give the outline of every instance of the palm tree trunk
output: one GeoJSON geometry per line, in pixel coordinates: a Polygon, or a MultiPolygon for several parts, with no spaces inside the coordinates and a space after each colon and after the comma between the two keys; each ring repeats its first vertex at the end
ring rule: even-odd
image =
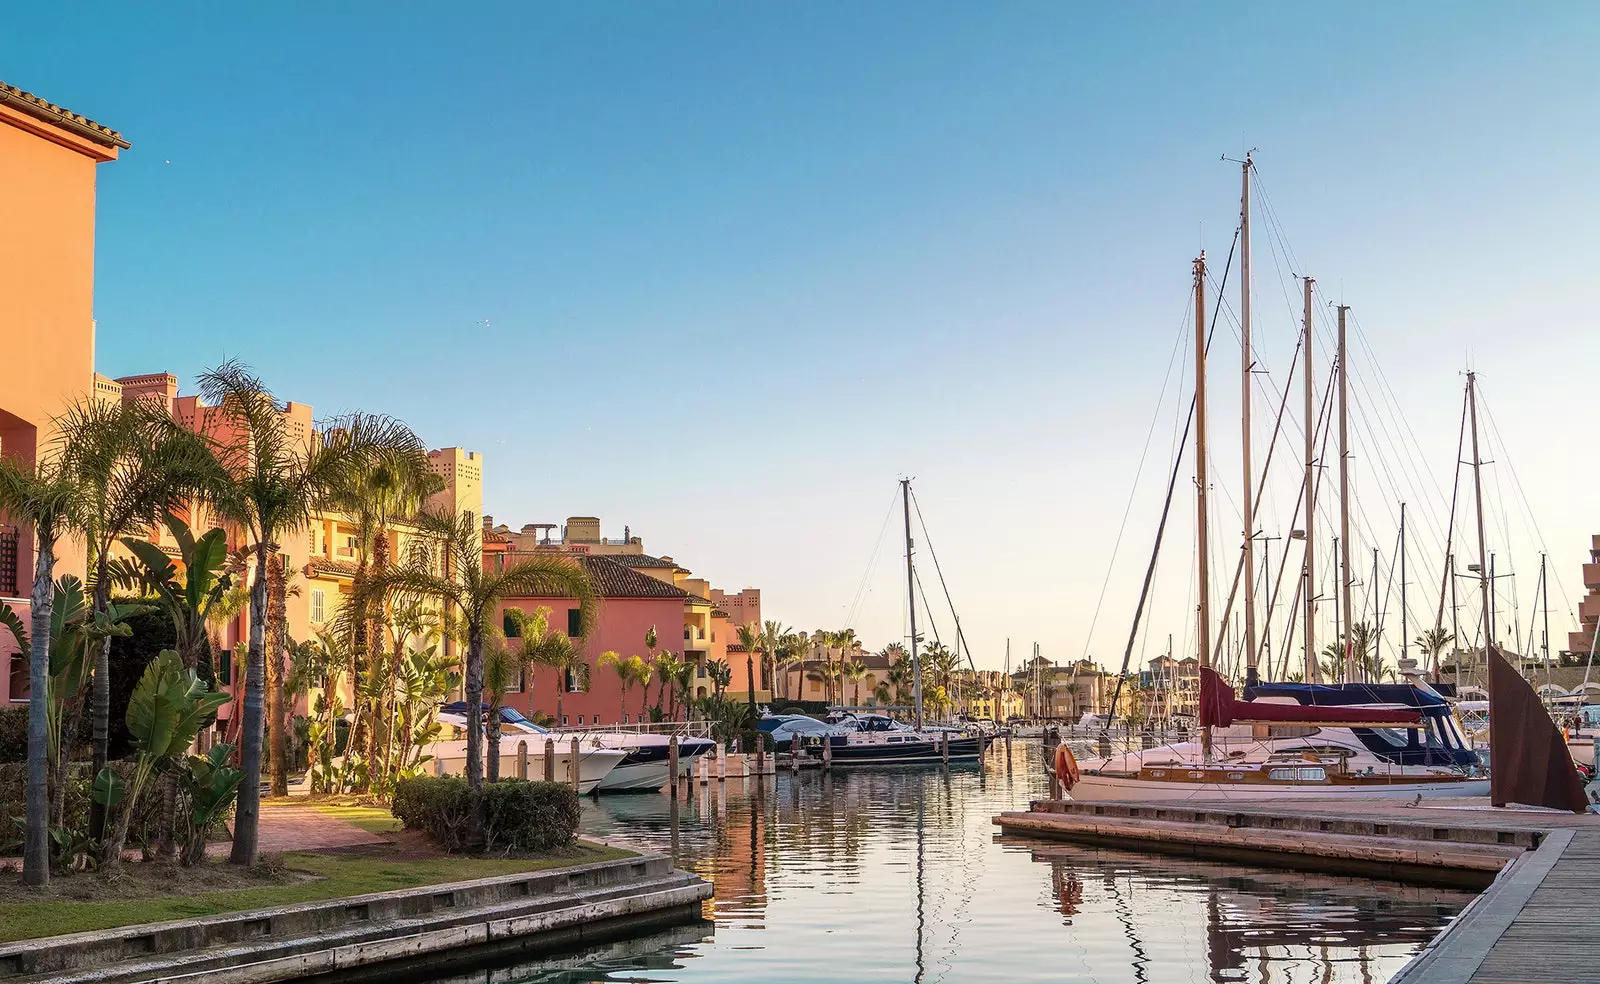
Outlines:
{"type": "Polygon", "coordinates": [[[53,606],[53,545],[43,536],[36,536],[36,569],[31,593],[30,696],[28,723],[26,814],[23,879],[28,886],[45,886],[49,880],[48,823],[49,801],[48,774],[48,709],[51,696],[48,692],[50,628],[53,606]]]}
{"type": "MultiPolygon", "coordinates": [[[[384,600],[379,597],[373,600],[368,638],[369,648],[368,672],[376,679],[384,663],[385,637],[384,600]]],[[[369,790],[375,781],[381,780],[378,770],[377,754],[381,722],[379,717],[380,703],[375,699],[369,710],[368,728],[363,756],[367,766],[365,788],[369,790]]],[[[388,565],[389,552],[386,526],[380,522],[372,543],[372,562],[374,570],[381,576],[388,565]]]]}
{"type": "MultiPolygon", "coordinates": [[[[91,776],[97,776],[108,762],[110,701],[109,658],[110,639],[108,635],[102,641],[95,660],[91,689],[91,701],[93,720],[93,743],[91,776]]],[[[96,583],[93,598],[93,611],[104,614],[108,605],[110,585],[107,550],[100,550],[96,568],[96,583]]],[[[91,800],[89,815],[89,830],[92,839],[103,840],[106,835],[106,807],[91,800]]]]}
{"type": "Polygon", "coordinates": [[[264,705],[264,653],[267,598],[267,544],[260,544],[257,551],[256,578],[251,587],[249,624],[249,642],[245,678],[240,757],[244,774],[237,800],[234,838],[230,856],[230,863],[246,866],[254,866],[258,848],[264,705]]]}
{"type": "Polygon", "coordinates": [[[499,743],[501,730],[500,723],[499,705],[497,701],[491,706],[487,732],[487,769],[487,782],[498,782],[500,775],[500,755],[499,743]]]}
{"type": "Polygon", "coordinates": [[[483,629],[481,623],[469,626],[468,650],[466,655],[465,690],[467,729],[465,770],[469,788],[476,802],[481,793],[483,778],[483,724],[481,712],[483,693],[483,629]]]}
{"type": "Polygon", "coordinates": [[[266,633],[267,721],[271,795],[287,796],[288,745],[285,722],[285,671],[284,650],[286,630],[286,584],[280,558],[273,554],[267,567],[267,583],[268,605],[266,633]]]}

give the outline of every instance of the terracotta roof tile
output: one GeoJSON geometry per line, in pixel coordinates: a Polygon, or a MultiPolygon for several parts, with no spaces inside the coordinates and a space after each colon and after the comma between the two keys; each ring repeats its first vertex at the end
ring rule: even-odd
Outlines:
{"type": "Polygon", "coordinates": [[[605,554],[608,559],[631,568],[651,568],[674,569],[679,566],[674,562],[650,555],[638,554],[605,554]]]}
{"type": "Polygon", "coordinates": [[[574,555],[572,559],[580,561],[592,580],[599,595],[604,598],[653,598],[682,599],[689,597],[681,589],[638,572],[617,562],[611,556],[597,555],[574,555]]]}
{"type": "Polygon", "coordinates": [[[10,105],[34,117],[55,125],[106,146],[127,149],[131,146],[118,132],[12,85],[0,81],[0,104],[10,105]]]}
{"type": "Polygon", "coordinates": [[[312,557],[307,563],[308,576],[330,575],[352,577],[356,574],[357,564],[347,561],[335,560],[318,557],[312,557]]]}

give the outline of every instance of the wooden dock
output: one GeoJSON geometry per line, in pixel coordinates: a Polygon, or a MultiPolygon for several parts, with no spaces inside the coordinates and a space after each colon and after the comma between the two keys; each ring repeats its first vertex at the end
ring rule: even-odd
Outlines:
{"type": "Polygon", "coordinates": [[[1592,900],[1600,885],[1600,817],[1517,809],[1493,809],[1482,799],[1348,803],[1322,800],[1291,804],[1200,801],[1141,803],[1035,801],[1028,812],[1002,814],[993,820],[1009,835],[1102,844],[1304,870],[1361,874],[1398,880],[1486,888],[1468,908],[1394,979],[1393,984],[1518,984],[1553,981],[1563,984],[1600,984],[1600,916],[1592,900]]]}

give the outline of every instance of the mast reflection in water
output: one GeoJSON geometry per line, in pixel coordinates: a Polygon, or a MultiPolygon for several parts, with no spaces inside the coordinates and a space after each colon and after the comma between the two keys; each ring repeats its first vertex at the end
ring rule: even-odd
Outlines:
{"type": "Polygon", "coordinates": [[[687,802],[675,803],[663,794],[606,798],[585,804],[584,832],[675,856],[678,864],[714,881],[717,893],[704,922],[670,932],[514,967],[498,967],[433,979],[440,982],[797,982],[1175,981],[1350,984],[1384,981],[1467,904],[1470,893],[1349,878],[1250,868],[997,836],[990,818],[1046,792],[1039,748],[1018,743],[1009,763],[997,745],[981,772],[978,767],[783,774],[759,796],[744,781],[695,788],[687,802]]]}

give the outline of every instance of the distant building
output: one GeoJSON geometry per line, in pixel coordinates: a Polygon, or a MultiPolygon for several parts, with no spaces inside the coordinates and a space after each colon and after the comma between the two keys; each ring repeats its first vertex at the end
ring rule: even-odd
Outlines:
{"type": "Polygon", "coordinates": [[[1583,565],[1582,572],[1583,582],[1586,592],[1580,603],[1578,611],[1580,630],[1568,633],[1567,651],[1587,658],[1594,648],[1594,637],[1600,622],[1600,535],[1594,535],[1591,541],[1590,562],[1583,565]]]}
{"type": "MultiPolygon", "coordinates": [[[[772,690],[764,660],[747,659],[743,649],[737,649],[737,626],[746,621],[760,622],[760,590],[751,587],[731,596],[668,557],[645,554],[642,539],[625,526],[622,537],[604,537],[599,517],[570,516],[565,523],[529,523],[515,530],[487,515],[483,517],[485,563],[513,564],[519,556],[539,552],[556,552],[603,559],[636,575],[676,589],[679,617],[656,622],[657,652],[672,652],[697,666],[691,694],[703,697],[716,689],[710,667],[717,662],[727,663],[732,678],[727,693],[735,698],[749,696],[751,671],[756,674],[755,696],[758,704],[771,702],[772,690]]],[[[649,658],[641,634],[638,640],[625,643],[618,653],[649,658]]],[[[606,649],[593,640],[587,646],[591,663],[606,649]]],[[[609,625],[596,633],[610,638],[616,635],[609,625]]],[[[600,617],[603,623],[610,617],[603,606],[600,617]]]]}

